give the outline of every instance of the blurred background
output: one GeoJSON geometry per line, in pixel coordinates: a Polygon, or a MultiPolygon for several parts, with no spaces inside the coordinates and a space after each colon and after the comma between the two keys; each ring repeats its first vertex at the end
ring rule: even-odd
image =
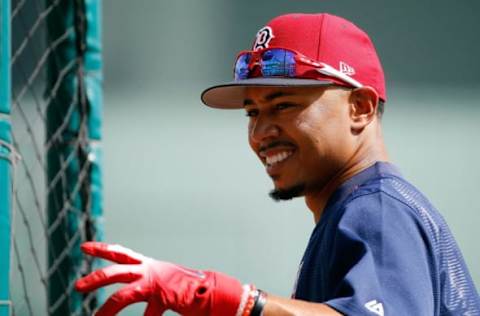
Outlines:
{"type": "MultiPolygon", "coordinates": [[[[407,177],[426,194],[446,218],[463,252],[478,289],[480,285],[480,253],[475,233],[480,225],[480,205],[476,199],[480,181],[480,147],[477,139],[480,134],[480,103],[478,97],[480,85],[480,44],[478,40],[480,3],[476,1],[370,1],[283,1],[250,0],[244,1],[204,0],[148,1],[106,0],[103,8],[104,28],[103,33],[105,72],[105,123],[104,127],[106,240],[123,244],[148,255],[194,267],[221,270],[273,293],[286,296],[290,295],[300,260],[314,225],[312,216],[302,199],[276,204],[267,196],[272,185],[262,166],[248,147],[246,129],[247,120],[242,111],[214,110],[201,105],[199,94],[210,85],[231,79],[233,61],[238,51],[249,48],[258,29],[274,16],[289,12],[327,12],[347,18],[365,30],[372,38],[382,61],[387,78],[389,98],[384,117],[386,140],[392,159],[407,177]]],[[[127,309],[125,315],[140,313],[142,306],[127,309]]]]}
{"type": "MultiPolygon", "coordinates": [[[[480,226],[480,205],[477,201],[480,179],[480,146],[477,138],[480,134],[480,81],[479,0],[395,1],[371,0],[367,1],[245,0],[241,1],[209,0],[145,1],[103,0],[104,118],[103,134],[105,238],[108,242],[119,243],[152,257],[202,269],[214,269],[227,273],[277,295],[290,296],[298,266],[314,226],[313,217],[302,199],[279,203],[273,202],[268,196],[272,183],[247,143],[247,119],[242,111],[214,110],[202,105],[199,97],[202,90],[214,84],[231,80],[234,59],[238,51],[249,48],[258,29],[276,15],[293,12],[328,12],[351,20],[370,35],[375,44],[386,74],[388,99],[383,120],[386,140],[392,160],[409,180],[422,190],[446,218],[460,246],[478,289],[480,289],[480,253],[475,233],[480,226]]],[[[145,305],[139,304],[126,309],[122,315],[140,315],[145,305]]],[[[32,42],[44,40],[41,35],[32,42]]],[[[20,39],[24,34],[13,34],[20,39]]]]}

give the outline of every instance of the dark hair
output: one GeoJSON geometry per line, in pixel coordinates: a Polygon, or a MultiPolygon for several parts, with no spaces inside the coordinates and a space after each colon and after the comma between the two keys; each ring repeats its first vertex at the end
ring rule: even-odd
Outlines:
{"type": "Polygon", "coordinates": [[[380,100],[379,100],[377,108],[377,114],[378,118],[382,118],[384,111],[384,101],[380,100]]]}

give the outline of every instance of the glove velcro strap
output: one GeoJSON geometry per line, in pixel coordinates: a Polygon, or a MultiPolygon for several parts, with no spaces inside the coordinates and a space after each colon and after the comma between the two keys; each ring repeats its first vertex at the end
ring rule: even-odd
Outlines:
{"type": "Polygon", "coordinates": [[[211,316],[235,316],[239,306],[243,292],[243,288],[241,283],[237,280],[225,274],[218,272],[205,272],[208,274],[213,274],[215,284],[213,294],[211,312],[211,316]]]}

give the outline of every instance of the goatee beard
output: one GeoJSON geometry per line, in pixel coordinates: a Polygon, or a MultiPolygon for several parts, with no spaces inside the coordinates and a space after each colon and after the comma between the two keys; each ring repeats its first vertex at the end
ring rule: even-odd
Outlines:
{"type": "Polygon", "coordinates": [[[269,195],[274,201],[281,201],[290,200],[296,197],[298,197],[303,196],[303,195],[305,191],[305,186],[304,184],[300,184],[286,189],[275,189],[270,192],[269,195]]]}

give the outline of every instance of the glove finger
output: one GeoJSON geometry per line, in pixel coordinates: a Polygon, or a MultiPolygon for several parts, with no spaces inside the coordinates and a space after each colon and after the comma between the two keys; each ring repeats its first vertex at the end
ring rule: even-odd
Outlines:
{"type": "Polygon", "coordinates": [[[119,290],[110,296],[107,300],[98,310],[95,314],[95,316],[112,316],[117,314],[123,309],[129,305],[140,302],[148,300],[150,294],[148,289],[142,286],[139,282],[135,282],[127,285],[123,287],[119,290]]]}
{"type": "Polygon", "coordinates": [[[89,241],[91,242],[86,242],[81,245],[81,248],[83,252],[89,255],[109,260],[117,263],[126,264],[137,264],[142,262],[146,257],[128,248],[115,244],[108,244],[108,243],[89,241]]]}
{"type": "Polygon", "coordinates": [[[142,277],[142,265],[112,265],[95,271],[80,279],[76,281],[75,286],[76,290],[80,292],[89,292],[98,288],[115,283],[129,283],[137,280],[142,277]]]}
{"type": "Polygon", "coordinates": [[[159,301],[155,299],[152,299],[149,301],[144,313],[144,316],[156,316],[163,315],[163,313],[167,310],[159,301]]]}

